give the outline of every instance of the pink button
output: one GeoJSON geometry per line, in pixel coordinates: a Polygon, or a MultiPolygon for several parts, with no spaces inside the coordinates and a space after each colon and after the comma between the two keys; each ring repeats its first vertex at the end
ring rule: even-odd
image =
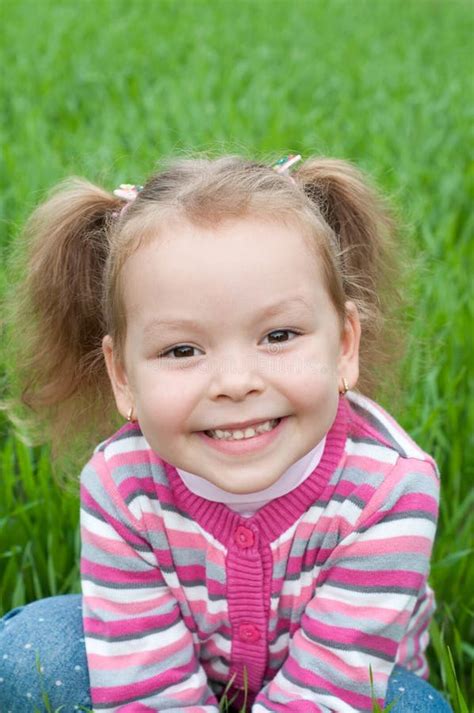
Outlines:
{"type": "Polygon", "coordinates": [[[242,548],[249,548],[253,546],[255,541],[254,533],[250,529],[243,526],[238,526],[234,533],[234,539],[237,545],[242,548]]]}
{"type": "Polygon", "coordinates": [[[257,642],[261,638],[261,634],[258,628],[251,624],[241,624],[239,627],[239,638],[244,642],[257,642]]]}

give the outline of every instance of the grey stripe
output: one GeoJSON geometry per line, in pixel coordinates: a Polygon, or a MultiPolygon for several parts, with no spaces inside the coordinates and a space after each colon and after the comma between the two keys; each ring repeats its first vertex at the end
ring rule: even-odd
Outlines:
{"type": "MultiPolygon", "coordinates": [[[[136,701],[146,704],[147,700],[153,696],[168,688],[170,684],[166,683],[158,686],[149,693],[146,698],[141,694],[124,699],[122,698],[118,701],[106,702],[108,703],[94,705],[94,710],[104,709],[122,706],[129,703],[136,701]]],[[[167,707],[172,707],[176,708],[176,698],[169,698],[165,696],[160,701],[160,706],[163,710],[167,707]]],[[[194,669],[190,669],[189,677],[193,676],[199,668],[199,664],[196,658],[194,669]]],[[[182,683],[185,684],[187,679],[183,679],[182,683]]],[[[204,705],[204,700],[203,700],[198,703],[204,705]]],[[[198,705],[197,701],[195,705],[198,705]]]]}
{"type": "Polygon", "coordinates": [[[310,639],[318,643],[322,644],[330,649],[332,648],[345,651],[355,651],[360,652],[391,662],[394,657],[390,655],[368,646],[362,646],[354,644],[349,645],[321,637],[312,635],[306,628],[305,630],[305,635],[310,639]]]}
{"type": "Polygon", "coordinates": [[[131,587],[123,583],[112,582],[109,580],[103,580],[99,578],[93,577],[89,575],[82,574],[81,579],[85,581],[89,581],[99,585],[105,588],[114,589],[146,589],[157,588],[162,586],[158,579],[154,582],[148,583],[140,583],[134,582],[131,587]]]}
{"type": "Polygon", "coordinates": [[[427,566],[427,559],[426,555],[413,552],[404,552],[402,558],[399,552],[392,552],[392,553],[372,555],[362,558],[349,558],[347,561],[344,557],[331,559],[331,564],[344,568],[345,563],[347,563],[347,568],[359,572],[363,571],[370,572],[374,571],[381,572],[397,572],[401,574],[406,570],[413,571],[425,574],[427,566]]]}
{"type": "MultiPolygon", "coordinates": [[[[157,676],[172,668],[176,668],[186,663],[189,658],[190,654],[188,650],[180,651],[167,656],[166,661],[161,662],[161,667],[156,662],[143,663],[138,666],[128,666],[126,672],[129,683],[157,676]]],[[[113,687],[117,686],[117,680],[118,676],[116,670],[109,671],[103,668],[100,672],[100,687],[113,687]]]]}
{"type": "Polygon", "coordinates": [[[114,481],[118,488],[119,488],[122,483],[132,477],[139,479],[151,478],[156,484],[162,484],[169,487],[169,482],[164,467],[158,464],[149,461],[147,462],[131,465],[118,465],[114,467],[113,473],[114,481]]]}
{"type": "Polygon", "coordinates": [[[351,407],[365,420],[370,423],[401,456],[406,458],[407,456],[406,452],[393,436],[379,420],[370,412],[358,404],[351,400],[351,407]]]}
{"type": "MultiPolygon", "coordinates": [[[[84,541],[82,547],[81,556],[85,559],[90,561],[94,564],[104,565],[108,567],[112,567],[120,571],[129,572],[148,572],[150,568],[157,569],[156,564],[150,564],[142,559],[135,557],[113,554],[102,550],[91,543],[84,541]]],[[[145,550],[152,555],[151,549],[145,550]]],[[[134,551],[139,550],[135,546],[134,551]]]]}
{"type": "MultiPolygon", "coordinates": [[[[310,620],[325,625],[338,627],[348,629],[352,629],[356,631],[360,630],[361,624],[361,618],[353,617],[332,611],[329,615],[325,613],[320,616],[315,616],[311,608],[308,608],[305,613],[310,620]]],[[[366,620],[367,626],[364,630],[366,634],[378,636],[382,635],[386,638],[389,638],[397,641],[401,640],[406,631],[406,627],[395,623],[390,624],[386,623],[381,624],[378,620],[373,622],[374,631],[371,631],[369,626],[370,622],[366,620]],[[383,634],[380,633],[383,629],[383,634]]]]}
{"type": "Polygon", "coordinates": [[[330,580],[325,583],[333,587],[354,591],[368,593],[397,593],[413,595],[418,595],[419,589],[417,588],[400,587],[394,585],[390,586],[386,585],[370,586],[366,586],[344,583],[333,580],[330,580]]]}
{"type": "Polygon", "coordinates": [[[356,467],[353,466],[349,467],[345,467],[343,473],[343,477],[341,477],[341,471],[337,482],[349,482],[355,485],[368,485],[377,488],[384,480],[386,476],[384,473],[378,472],[368,472],[356,467]]]}
{"type": "MultiPolygon", "coordinates": [[[[96,640],[105,641],[110,643],[128,641],[140,640],[157,633],[168,630],[169,626],[163,625],[152,629],[148,629],[145,631],[132,634],[125,634],[117,636],[109,636],[96,633],[87,632],[87,638],[96,640]]],[[[176,620],[179,621],[179,616],[176,620]]]]}
{"type": "MultiPolygon", "coordinates": [[[[408,512],[387,514],[380,520],[380,524],[392,521],[416,519],[422,519],[430,521],[436,524],[437,520],[431,513],[421,510],[413,510],[408,512]]],[[[375,526],[373,522],[367,526],[363,526],[355,530],[355,532],[363,533],[375,526]]],[[[400,532],[400,535],[407,533],[400,532]]]]}

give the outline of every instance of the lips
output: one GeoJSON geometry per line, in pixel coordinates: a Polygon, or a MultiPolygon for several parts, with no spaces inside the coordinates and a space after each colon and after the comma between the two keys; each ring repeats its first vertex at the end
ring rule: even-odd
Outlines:
{"type": "Polygon", "coordinates": [[[207,435],[205,431],[197,432],[197,436],[206,444],[206,446],[229,457],[251,456],[272,447],[273,442],[278,442],[281,433],[285,430],[289,417],[281,417],[277,425],[272,430],[259,434],[254,437],[234,440],[235,439],[217,439],[207,435]]]}
{"type": "Polygon", "coordinates": [[[258,420],[249,420],[244,422],[228,424],[221,425],[210,427],[204,431],[227,430],[242,430],[248,427],[255,427],[267,421],[271,421],[276,420],[282,417],[268,417],[258,420]]]}
{"type": "Polygon", "coordinates": [[[265,424],[270,424],[270,429],[267,425],[265,429],[261,428],[259,424],[257,424],[253,427],[249,427],[238,429],[233,430],[227,429],[218,429],[214,430],[204,431],[205,434],[213,438],[218,437],[218,434],[235,434],[239,433],[244,434],[247,438],[247,432],[250,428],[254,435],[249,437],[256,437],[256,436],[274,429],[279,423],[281,419],[272,419],[274,420],[262,422],[265,424]]]}

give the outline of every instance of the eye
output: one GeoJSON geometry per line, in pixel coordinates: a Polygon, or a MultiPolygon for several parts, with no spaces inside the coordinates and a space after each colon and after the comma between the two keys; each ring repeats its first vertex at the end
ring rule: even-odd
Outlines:
{"type": "MultiPolygon", "coordinates": [[[[191,358],[196,355],[192,354],[192,352],[197,350],[197,348],[186,344],[185,344],[172,347],[158,354],[158,358],[170,358],[174,360],[187,359],[191,358]]],[[[267,335],[267,337],[271,337],[271,335],[283,335],[283,338],[278,338],[274,341],[270,342],[272,344],[277,344],[293,340],[285,339],[285,335],[292,334],[299,336],[301,333],[294,330],[285,329],[281,330],[274,330],[267,335]]]]}
{"type": "MultiPolygon", "coordinates": [[[[301,333],[294,330],[284,329],[282,330],[275,330],[271,332],[267,335],[267,337],[271,337],[271,335],[278,335],[293,334],[297,336],[299,336],[301,333]]],[[[277,344],[289,341],[293,341],[292,340],[277,338],[276,341],[269,342],[272,344],[277,344]]]]}
{"type": "Polygon", "coordinates": [[[189,358],[193,355],[188,352],[198,349],[189,345],[178,345],[165,351],[158,354],[158,358],[163,358],[169,355],[177,353],[176,359],[182,359],[189,358]]]}

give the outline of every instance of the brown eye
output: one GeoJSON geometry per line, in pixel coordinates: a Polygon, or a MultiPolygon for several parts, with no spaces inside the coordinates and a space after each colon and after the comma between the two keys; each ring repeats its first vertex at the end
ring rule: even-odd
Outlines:
{"type": "Polygon", "coordinates": [[[161,353],[158,355],[160,358],[164,357],[168,357],[168,355],[174,355],[170,358],[177,358],[175,359],[185,358],[189,358],[193,356],[192,352],[197,349],[189,345],[178,345],[161,353]]]}
{"type": "Polygon", "coordinates": [[[279,335],[275,341],[269,342],[273,344],[278,343],[292,341],[292,340],[281,338],[282,335],[290,334],[294,334],[298,336],[300,333],[293,330],[289,330],[283,329],[285,330],[275,330],[271,332],[266,336],[271,337],[271,335],[279,335]]]}

